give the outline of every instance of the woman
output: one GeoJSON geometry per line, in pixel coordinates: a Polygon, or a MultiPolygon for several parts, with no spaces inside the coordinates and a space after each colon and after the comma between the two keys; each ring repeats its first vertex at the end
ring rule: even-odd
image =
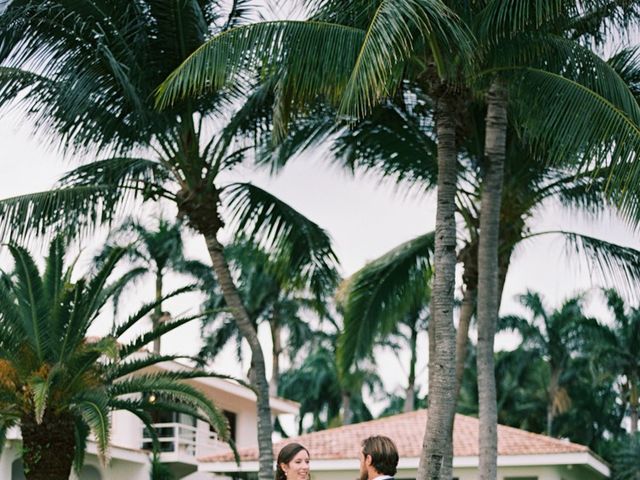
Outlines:
{"type": "Polygon", "coordinates": [[[291,443],[284,446],[280,451],[277,458],[277,465],[276,469],[275,480],[309,480],[309,472],[310,456],[308,450],[303,446],[297,443],[291,443]]]}

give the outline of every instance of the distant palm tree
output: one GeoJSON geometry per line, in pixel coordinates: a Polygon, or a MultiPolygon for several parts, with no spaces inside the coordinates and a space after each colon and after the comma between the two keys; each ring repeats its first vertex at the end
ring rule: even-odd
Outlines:
{"type": "Polygon", "coordinates": [[[640,308],[634,307],[627,309],[624,301],[614,289],[606,289],[605,294],[608,305],[614,316],[613,325],[602,325],[600,333],[596,338],[593,346],[598,356],[597,365],[609,369],[616,377],[619,383],[621,399],[629,413],[631,434],[638,434],[638,419],[640,407],[640,308]]]}
{"type": "MultiPolygon", "coordinates": [[[[51,242],[43,273],[39,272],[33,259],[26,250],[13,244],[8,246],[14,261],[13,271],[1,277],[0,302],[0,446],[5,443],[7,429],[18,424],[22,433],[23,462],[28,480],[67,480],[73,464],[78,472],[83,463],[89,435],[93,433],[101,459],[105,458],[109,448],[111,411],[124,410],[136,415],[152,432],[150,410],[159,409],[190,414],[211,424],[224,440],[229,438],[226,419],[206,395],[181,380],[216,375],[197,370],[148,373],[144,369],[179,356],[140,353],[140,349],[158,337],[199,317],[197,316],[173,320],[121,344],[121,337],[153,310],[155,303],[147,304],[123,322],[114,326],[108,335],[95,341],[86,338],[87,332],[96,320],[102,308],[121,287],[122,279],[107,283],[115,265],[126,254],[123,249],[114,248],[92,276],[74,279],[72,266],[64,265],[65,243],[58,237],[51,242]]],[[[189,289],[182,288],[164,297],[172,297],[189,289]]]]}
{"type": "Polygon", "coordinates": [[[344,312],[345,327],[338,341],[337,355],[339,368],[345,372],[349,371],[357,361],[370,356],[375,345],[381,342],[389,343],[389,335],[402,337],[402,330],[408,330],[408,335],[404,339],[403,351],[407,346],[411,352],[409,364],[404,411],[412,411],[415,392],[417,353],[417,338],[419,333],[426,331],[429,318],[430,288],[432,276],[432,263],[434,243],[434,236],[431,232],[403,244],[366,265],[344,282],[339,300],[344,312]]]}
{"type": "MultiPolygon", "coordinates": [[[[120,226],[110,233],[107,245],[97,254],[97,260],[107,257],[114,248],[120,248],[126,251],[125,257],[132,263],[132,268],[126,275],[130,282],[136,282],[147,276],[152,276],[155,283],[154,301],[156,305],[151,315],[152,329],[156,329],[161,323],[169,320],[171,315],[162,308],[166,275],[171,272],[189,275],[195,269],[202,270],[209,267],[194,260],[189,260],[184,257],[184,245],[182,235],[183,227],[178,223],[173,223],[159,216],[155,226],[150,228],[131,218],[124,221],[120,226]]],[[[154,339],[153,352],[159,355],[161,344],[161,337],[154,339]]],[[[117,308],[118,296],[113,299],[117,308]]]]}
{"type": "Polygon", "coordinates": [[[363,397],[363,389],[367,388],[371,394],[381,389],[381,382],[372,363],[361,364],[359,369],[343,372],[339,370],[335,353],[340,331],[339,326],[333,319],[327,320],[333,327],[332,331],[319,331],[314,333],[313,339],[299,354],[303,359],[283,373],[279,387],[279,395],[300,402],[301,406],[298,427],[301,434],[305,416],[311,413],[313,420],[311,430],[321,430],[331,426],[355,423],[372,419],[363,397]]]}
{"type": "MultiPolygon", "coordinates": [[[[309,323],[312,317],[323,316],[326,310],[325,300],[331,292],[325,289],[332,286],[328,283],[314,293],[305,288],[303,279],[294,271],[289,275],[283,276],[278,274],[280,260],[271,255],[257,244],[247,239],[240,239],[227,246],[225,253],[234,274],[238,276],[238,290],[256,329],[263,322],[269,325],[272,343],[272,372],[270,382],[270,395],[277,395],[282,356],[291,359],[314,335],[309,323]],[[286,332],[288,342],[283,345],[283,336],[286,332]]],[[[235,339],[237,357],[241,359],[241,334],[229,313],[224,311],[226,305],[224,297],[217,286],[210,269],[203,269],[198,276],[201,288],[206,294],[203,309],[219,312],[204,318],[202,322],[202,336],[205,342],[198,356],[203,361],[212,361],[229,342],[235,339]]]]}
{"type": "Polygon", "coordinates": [[[505,316],[501,320],[503,325],[515,330],[523,336],[523,346],[526,350],[537,352],[548,366],[549,374],[547,387],[546,432],[548,436],[554,436],[554,418],[560,413],[566,412],[571,404],[571,397],[565,385],[572,354],[583,352],[587,337],[586,333],[598,327],[595,319],[586,317],[582,311],[583,298],[579,296],[566,300],[559,309],[548,312],[543,303],[542,297],[537,293],[529,291],[518,297],[521,304],[531,312],[531,318],[526,318],[514,315],[505,316]]]}

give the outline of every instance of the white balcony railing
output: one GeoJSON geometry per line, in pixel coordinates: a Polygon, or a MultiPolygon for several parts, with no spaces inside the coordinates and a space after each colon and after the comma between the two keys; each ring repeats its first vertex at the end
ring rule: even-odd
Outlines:
{"type": "MultiPolygon", "coordinates": [[[[194,462],[197,458],[215,453],[229,448],[227,444],[219,440],[216,434],[207,428],[198,428],[194,426],[174,422],[172,423],[161,423],[153,424],[157,435],[160,446],[160,452],[163,460],[170,461],[178,461],[185,460],[194,462]]],[[[144,428],[143,435],[143,448],[151,450],[152,446],[152,437],[148,431],[144,428]]]]}

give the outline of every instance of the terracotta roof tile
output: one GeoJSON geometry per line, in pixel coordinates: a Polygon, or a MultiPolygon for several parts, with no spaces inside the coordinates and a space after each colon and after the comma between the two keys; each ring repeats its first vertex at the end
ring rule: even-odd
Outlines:
{"type": "MultiPolygon", "coordinates": [[[[401,458],[419,457],[427,419],[427,410],[416,411],[352,425],[343,426],[287,439],[274,444],[275,454],[286,444],[292,442],[299,442],[308,448],[313,459],[358,459],[361,441],[368,436],[379,434],[388,436],[395,441],[401,458]]],[[[587,447],[566,441],[528,432],[515,428],[498,425],[498,455],[552,454],[557,453],[576,453],[589,451],[587,447]]],[[[455,419],[454,436],[454,456],[478,456],[478,438],[479,422],[476,418],[457,414],[455,419]]],[[[231,452],[217,454],[200,459],[204,462],[219,462],[234,461],[231,452]]],[[[241,460],[246,461],[258,460],[257,448],[239,449],[241,460]]]]}

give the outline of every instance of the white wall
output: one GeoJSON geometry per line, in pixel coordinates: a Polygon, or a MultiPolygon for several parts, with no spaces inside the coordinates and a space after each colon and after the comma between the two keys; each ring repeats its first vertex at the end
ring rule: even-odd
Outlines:
{"type": "Polygon", "coordinates": [[[136,416],[129,412],[125,411],[116,411],[111,414],[112,420],[111,445],[134,449],[140,449],[142,445],[143,424],[136,416]]]}

